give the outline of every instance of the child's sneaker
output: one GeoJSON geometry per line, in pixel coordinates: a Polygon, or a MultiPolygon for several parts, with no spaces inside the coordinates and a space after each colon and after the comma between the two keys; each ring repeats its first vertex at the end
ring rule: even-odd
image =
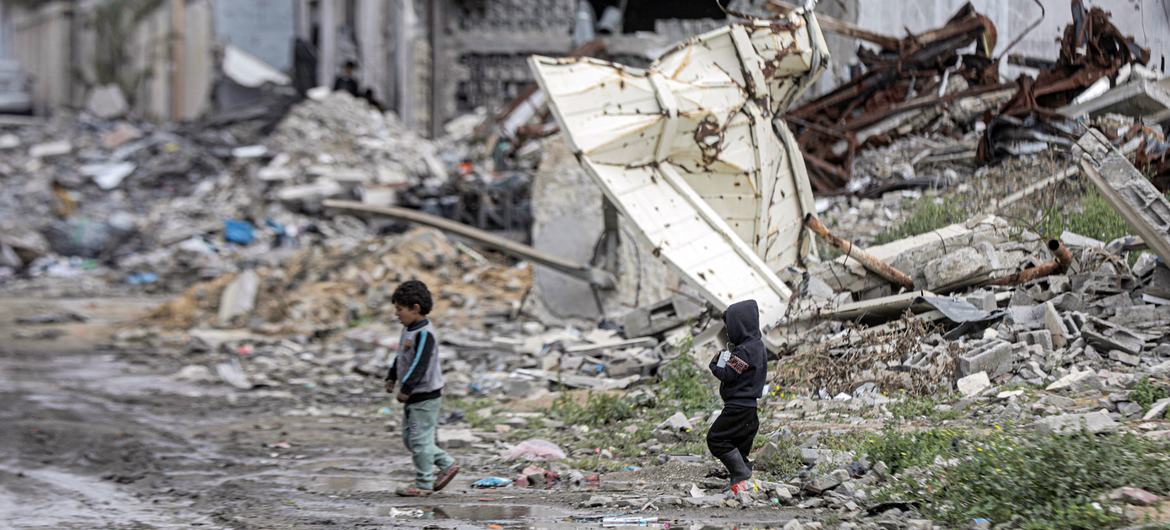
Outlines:
{"type": "Polygon", "coordinates": [[[432,495],[433,490],[429,489],[422,489],[412,485],[413,486],[400,487],[395,491],[396,495],[404,497],[420,497],[432,495]]]}
{"type": "Polygon", "coordinates": [[[433,488],[435,492],[439,491],[446,487],[452,479],[456,476],[460,469],[457,463],[453,463],[449,466],[440,472],[436,478],[433,488]]]}

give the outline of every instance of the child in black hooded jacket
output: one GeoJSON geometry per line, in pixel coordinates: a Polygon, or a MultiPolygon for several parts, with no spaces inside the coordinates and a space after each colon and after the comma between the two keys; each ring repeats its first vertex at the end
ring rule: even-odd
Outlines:
{"type": "Polygon", "coordinates": [[[723,316],[730,345],[711,360],[709,369],[720,381],[720,396],[724,402],[724,408],[709,430],[707,440],[709,450],[728,469],[732,493],[737,494],[747,488],[752,472],[748,458],[758,427],[757,401],[763,391],[767,373],[767,353],[762,341],[757,303],[752,299],[731,304],[723,316]]]}

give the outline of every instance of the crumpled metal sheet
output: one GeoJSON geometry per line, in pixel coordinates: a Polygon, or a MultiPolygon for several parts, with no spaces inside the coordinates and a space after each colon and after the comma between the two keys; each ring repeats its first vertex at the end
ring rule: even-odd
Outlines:
{"type": "Polygon", "coordinates": [[[740,299],[755,298],[760,309],[762,323],[767,329],[782,319],[790,292],[773,271],[796,262],[808,251],[802,223],[804,213],[816,211],[803,161],[792,135],[774,116],[783,111],[824,71],[828,60],[825,42],[813,15],[794,11],[786,19],[734,24],[697,37],[675,47],[645,71],[595,59],[558,59],[535,56],[529,61],[572,150],[609,198],[634,225],[658,256],[674,267],[720,310],[740,299]]]}

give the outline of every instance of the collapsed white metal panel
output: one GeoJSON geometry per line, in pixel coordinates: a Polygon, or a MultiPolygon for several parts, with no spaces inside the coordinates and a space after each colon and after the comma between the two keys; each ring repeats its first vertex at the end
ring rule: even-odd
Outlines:
{"type": "Polygon", "coordinates": [[[766,329],[781,321],[791,292],[773,272],[796,262],[809,248],[801,245],[804,213],[815,211],[805,168],[793,136],[775,116],[787,108],[823,71],[827,62],[826,46],[812,13],[793,12],[785,19],[731,25],[691,39],[670,51],[645,71],[591,58],[559,59],[536,56],[529,60],[571,147],[613,203],[634,223],[658,256],[667,261],[721,309],[741,299],[756,298],[766,329]]]}

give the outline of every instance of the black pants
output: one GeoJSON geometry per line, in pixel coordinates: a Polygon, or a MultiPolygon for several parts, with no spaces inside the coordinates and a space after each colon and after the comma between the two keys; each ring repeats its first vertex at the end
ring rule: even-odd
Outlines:
{"type": "Polygon", "coordinates": [[[733,449],[737,449],[746,461],[759,427],[759,422],[756,408],[726,405],[707,433],[707,444],[709,449],[714,456],[719,456],[727,453],[733,449]]]}

